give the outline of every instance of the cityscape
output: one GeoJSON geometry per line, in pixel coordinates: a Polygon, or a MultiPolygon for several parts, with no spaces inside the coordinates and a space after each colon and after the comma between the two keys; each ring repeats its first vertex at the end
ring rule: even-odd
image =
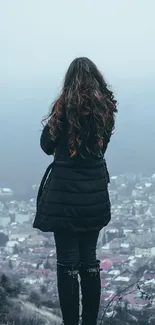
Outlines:
{"type": "MultiPolygon", "coordinates": [[[[148,176],[133,174],[112,176],[110,181],[109,190],[111,201],[112,219],[107,227],[101,230],[97,247],[97,255],[101,262],[101,283],[102,287],[101,302],[99,317],[100,324],[117,324],[117,319],[119,324],[155,324],[155,208],[154,204],[155,200],[155,174],[148,176]],[[118,320],[121,310],[124,310],[124,317],[123,323],[118,320]],[[144,314],[146,318],[145,323],[140,322],[140,320],[144,321],[144,314]]],[[[36,199],[38,185],[32,185],[32,189],[33,197],[29,200],[22,201],[14,200],[14,193],[12,189],[6,188],[0,188],[0,274],[1,278],[0,285],[0,300],[9,288],[8,295],[12,302],[14,311],[14,315],[7,313],[7,307],[3,313],[8,319],[8,324],[30,324],[25,322],[21,323],[17,319],[20,313],[25,317],[37,318],[37,323],[30,322],[33,324],[50,324],[56,322],[61,323],[61,316],[57,290],[56,275],[56,255],[53,237],[52,233],[43,233],[32,228],[32,223],[35,215],[36,199]],[[14,323],[9,323],[9,317],[15,317],[14,323]],[[22,313],[24,308],[25,314],[22,313]]]]}

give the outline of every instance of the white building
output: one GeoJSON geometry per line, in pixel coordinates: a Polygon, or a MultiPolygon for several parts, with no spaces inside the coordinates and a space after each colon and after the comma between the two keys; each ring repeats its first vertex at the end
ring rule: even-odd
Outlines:
{"type": "Polygon", "coordinates": [[[155,256],[155,247],[147,247],[149,248],[145,247],[136,247],[135,250],[135,255],[141,255],[145,257],[151,257],[155,256]]]}
{"type": "Polygon", "coordinates": [[[14,248],[17,244],[18,247],[19,243],[17,241],[13,241],[9,240],[6,244],[5,251],[10,254],[13,254],[14,250],[14,248]]]}
{"type": "Polygon", "coordinates": [[[13,192],[10,188],[0,188],[0,196],[12,196],[13,192]]]}

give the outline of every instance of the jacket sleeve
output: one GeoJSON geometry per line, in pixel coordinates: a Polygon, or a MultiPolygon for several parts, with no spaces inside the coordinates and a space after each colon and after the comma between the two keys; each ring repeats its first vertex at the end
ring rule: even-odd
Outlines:
{"type": "Polygon", "coordinates": [[[110,177],[109,172],[107,166],[106,160],[104,157],[104,163],[105,173],[105,177],[108,185],[110,182],[110,177]]]}
{"type": "Polygon", "coordinates": [[[51,138],[49,130],[49,126],[50,125],[46,124],[42,132],[40,139],[40,145],[42,150],[48,155],[53,155],[57,145],[57,142],[52,141],[51,138]]]}

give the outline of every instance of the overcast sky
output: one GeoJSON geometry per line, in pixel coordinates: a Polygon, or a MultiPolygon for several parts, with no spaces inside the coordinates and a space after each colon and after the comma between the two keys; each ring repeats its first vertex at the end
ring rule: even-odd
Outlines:
{"type": "MultiPolygon", "coordinates": [[[[107,81],[112,85],[120,104],[118,117],[119,125],[116,134],[117,142],[111,152],[127,149],[130,158],[131,152],[128,148],[133,146],[132,132],[134,126],[136,135],[134,151],[134,155],[138,155],[135,159],[143,159],[144,152],[141,138],[144,133],[140,126],[142,121],[148,128],[146,135],[150,141],[150,133],[149,122],[153,123],[155,116],[154,104],[155,100],[155,24],[154,20],[155,6],[155,0],[47,0],[0,0],[0,86],[1,90],[0,103],[0,144],[2,159],[0,163],[1,177],[6,174],[6,168],[10,171],[11,177],[16,176],[16,171],[21,165],[20,158],[25,169],[32,167],[32,174],[36,161],[33,156],[29,164],[26,159],[33,150],[36,160],[40,156],[38,128],[39,130],[41,117],[47,113],[49,104],[53,101],[61,86],[62,80],[68,66],[73,59],[78,56],[87,56],[94,61],[103,73],[107,81]],[[124,142],[124,131],[121,125],[129,132],[124,142]],[[137,158],[140,154],[140,146],[142,147],[141,158],[137,158]],[[133,109],[131,116],[129,111],[133,109]],[[12,168],[10,165],[10,155],[12,168]],[[139,128],[137,133],[137,124],[139,128]]],[[[137,163],[137,169],[141,168],[137,163]]],[[[116,164],[119,165],[119,159],[116,164]]]]}
{"type": "Polygon", "coordinates": [[[32,83],[42,79],[50,79],[52,83],[56,79],[60,81],[68,65],[73,58],[77,56],[87,56],[96,62],[108,78],[112,76],[119,78],[141,78],[155,76],[155,66],[154,62],[155,52],[155,24],[154,20],[155,4],[154,0],[71,0],[0,0],[1,48],[0,52],[2,68],[1,77],[3,76],[3,83],[17,83],[19,86],[26,82],[32,83]]]}

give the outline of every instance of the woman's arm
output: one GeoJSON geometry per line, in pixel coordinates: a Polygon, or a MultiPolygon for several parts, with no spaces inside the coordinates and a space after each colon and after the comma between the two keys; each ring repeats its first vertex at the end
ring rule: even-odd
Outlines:
{"type": "Polygon", "coordinates": [[[57,141],[55,141],[55,142],[51,140],[51,136],[49,130],[49,126],[50,125],[46,124],[42,132],[40,139],[40,145],[43,151],[48,155],[53,155],[55,151],[57,145],[57,141]]]}

